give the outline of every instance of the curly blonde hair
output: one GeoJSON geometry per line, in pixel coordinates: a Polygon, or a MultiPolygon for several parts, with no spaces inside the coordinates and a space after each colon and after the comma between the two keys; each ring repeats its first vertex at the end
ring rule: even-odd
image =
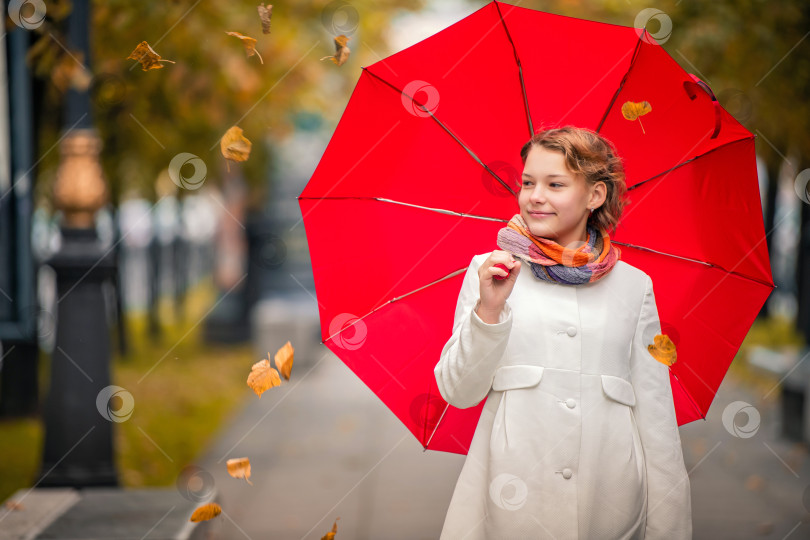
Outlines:
{"type": "Polygon", "coordinates": [[[563,127],[546,129],[538,132],[521,148],[520,155],[524,165],[532,147],[537,146],[562,153],[569,170],[574,173],[582,173],[589,185],[593,185],[601,180],[606,186],[606,201],[593,211],[587,220],[589,224],[605,230],[610,234],[614,232],[627,202],[625,196],[627,191],[623,164],[612,143],[601,135],[591,130],[568,125],[563,127]]]}

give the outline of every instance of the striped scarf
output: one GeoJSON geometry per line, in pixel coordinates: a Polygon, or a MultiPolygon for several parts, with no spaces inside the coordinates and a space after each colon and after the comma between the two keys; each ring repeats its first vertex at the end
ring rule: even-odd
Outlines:
{"type": "Polygon", "coordinates": [[[497,243],[499,248],[530,263],[533,274],[539,279],[566,285],[575,285],[597,281],[607,274],[621,257],[621,249],[611,244],[609,235],[602,229],[598,230],[588,222],[586,228],[588,237],[586,243],[576,249],[567,248],[552,240],[532,234],[520,213],[514,215],[505,228],[499,229],[497,243]]]}

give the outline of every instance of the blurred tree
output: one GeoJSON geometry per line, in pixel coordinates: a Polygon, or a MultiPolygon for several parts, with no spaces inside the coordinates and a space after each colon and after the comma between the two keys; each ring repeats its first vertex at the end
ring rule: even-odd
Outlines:
{"type": "Polygon", "coordinates": [[[250,160],[241,164],[230,163],[230,170],[241,169],[253,192],[246,200],[259,208],[263,205],[269,156],[266,148],[290,132],[297,111],[322,111],[327,117],[339,115],[364,66],[378,59],[368,53],[384,44],[388,22],[395,9],[419,9],[423,3],[400,0],[320,1],[274,5],[270,34],[263,34],[256,1],[225,2],[210,0],[139,1],[113,0],[93,2],[93,56],[89,73],[62,35],[61,24],[71,5],[65,0],[49,2],[46,23],[36,30],[39,36],[29,56],[37,74],[46,79],[40,104],[42,136],[40,200],[50,193],[50,171],[57,165],[57,153],[46,151],[61,137],[61,99],[68,84],[92,84],[95,121],[104,142],[103,162],[114,205],[129,188],[155,200],[155,179],[177,153],[188,152],[203,158],[208,170],[208,181],[215,181],[226,162],[220,153],[219,140],[228,128],[237,124],[254,144],[250,160]],[[145,39],[162,58],[175,61],[160,69],[143,72],[138,61],[125,59],[145,39]],[[319,58],[335,53],[334,37],[342,33],[350,37],[351,58],[341,67],[319,58]],[[254,37],[264,63],[256,56],[248,57],[240,39],[225,34],[231,30],[254,37]]]}

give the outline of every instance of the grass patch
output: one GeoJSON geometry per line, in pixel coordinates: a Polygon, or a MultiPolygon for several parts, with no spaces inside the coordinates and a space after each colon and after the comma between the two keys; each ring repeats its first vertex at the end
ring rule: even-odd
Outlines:
{"type": "MultiPolygon", "coordinates": [[[[126,421],[114,425],[115,458],[120,481],[125,487],[166,486],[174,484],[180,471],[199,457],[250,394],[245,380],[254,361],[251,345],[213,345],[202,342],[203,323],[197,324],[215,302],[215,290],[207,283],[193,287],[186,298],[185,321],[175,320],[171,303],[167,301],[160,304],[161,334],[157,340],[149,338],[146,313],[127,314],[129,352],[122,358],[115,348],[111,371],[113,384],[123,387],[133,395],[135,406],[132,416],[126,421]]],[[[31,418],[0,422],[0,502],[18,490],[33,485],[39,472],[43,438],[42,419],[31,418]]],[[[41,365],[42,371],[48,372],[48,358],[42,354],[45,359],[41,365]]],[[[48,392],[43,384],[43,400],[48,392]]]]}

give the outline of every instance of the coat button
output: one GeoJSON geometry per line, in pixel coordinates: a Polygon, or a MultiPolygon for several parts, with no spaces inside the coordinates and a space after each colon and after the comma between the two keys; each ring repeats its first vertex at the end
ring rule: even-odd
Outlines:
{"type": "Polygon", "coordinates": [[[572,473],[571,469],[567,468],[565,468],[562,472],[562,476],[566,479],[570,479],[572,475],[572,473]]]}
{"type": "Polygon", "coordinates": [[[570,398],[566,400],[566,404],[568,408],[572,409],[575,408],[576,404],[576,402],[574,399],[570,398]]]}
{"type": "Polygon", "coordinates": [[[571,326],[567,328],[566,332],[569,336],[573,337],[576,335],[577,331],[576,327],[572,326],[571,326]]]}

